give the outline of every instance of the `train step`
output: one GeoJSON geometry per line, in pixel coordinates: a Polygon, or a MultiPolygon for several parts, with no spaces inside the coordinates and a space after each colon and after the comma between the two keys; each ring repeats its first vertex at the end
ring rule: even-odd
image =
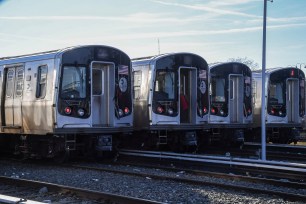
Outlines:
{"type": "Polygon", "coordinates": [[[168,141],[167,130],[163,131],[158,131],[158,145],[164,145],[168,144],[168,141]]]}

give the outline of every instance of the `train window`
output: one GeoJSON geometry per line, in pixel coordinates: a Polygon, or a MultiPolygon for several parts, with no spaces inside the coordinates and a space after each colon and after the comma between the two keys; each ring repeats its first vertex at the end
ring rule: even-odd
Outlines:
{"type": "Polygon", "coordinates": [[[229,89],[230,93],[230,98],[231,100],[234,99],[234,81],[232,80],[230,80],[230,91],[229,89]]]}
{"type": "Polygon", "coordinates": [[[155,86],[154,91],[154,99],[157,100],[171,100],[175,99],[175,72],[171,71],[157,71],[156,74],[155,86]]]}
{"type": "Polygon", "coordinates": [[[92,79],[93,77],[92,81],[96,82],[92,84],[93,88],[93,95],[101,95],[102,93],[102,70],[100,69],[92,69],[92,79]]]}
{"type": "Polygon", "coordinates": [[[38,67],[37,80],[36,97],[37,98],[44,98],[46,94],[46,90],[47,76],[47,66],[45,65],[38,67]]]}
{"type": "Polygon", "coordinates": [[[134,85],[133,87],[134,95],[134,99],[139,99],[140,97],[141,82],[142,80],[142,72],[140,71],[135,71],[133,74],[134,85]]]}
{"type": "Polygon", "coordinates": [[[211,98],[212,102],[225,102],[225,79],[221,78],[212,78],[211,85],[211,92],[212,96],[211,98]]]}
{"type": "Polygon", "coordinates": [[[16,75],[16,93],[15,91],[16,96],[22,96],[23,87],[24,73],[23,69],[21,68],[22,69],[18,69],[16,75]]]}
{"type": "Polygon", "coordinates": [[[253,104],[255,104],[257,91],[257,85],[255,80],[252,80],[252,87],[253,93],[252,94],[253,104]]]}
{"type": "Polygon", "coordinates": [[[274,104],[283,104],[284,102],[283,90],[282,86],[283,88],[283,83],[271,83],[269,87],[269,103],[274,104]]]}
{"type": "Polygon", "coordinates": [[[61,94],[61,98],[69,99],[80,98],[85,98],[86,96],[86,67],[65,66],[64,66],[62,75],[61,88],[60,92],[61,94]]]}
{"type": "Polygon", "coordinates": [[[12,97],[14,84],[14,72],[13,70],[9,70],[7,74],[6,90],[6,97],[12,97]]]}

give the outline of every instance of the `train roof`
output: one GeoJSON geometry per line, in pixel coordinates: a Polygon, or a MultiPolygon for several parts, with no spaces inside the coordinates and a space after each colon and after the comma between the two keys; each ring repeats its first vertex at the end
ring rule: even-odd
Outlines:
{"type": "Polygon", "coordinates": [[[247,65],[243,63],[239,62],[215,62],[217,63],[212,63],[208,65],[209,67],[209,69],[214,69],[216,67],[228,65],[235,64],[237,64],[243,67],[247,67],[251,72],[251,68],[247,65]]]}
{"type": "MultiPolygon", "coordinates": [[[[285,69],[297,69],[302,71],[304,71],[296,67],[276,67],[274,68],[270,68],[266,69],[266,73],[268,74],[269,73],[273,73],[273,72],[285,69]]],[[[254,73],[262,73],[262,70],[253,70],[255,71],[251,71],[254,73]]]]}
{"type": "Polygon", "coordinates": [[[209,66],[210,70],[211,69],[215,67],[224,65],[233,64],[238,64],[248,67],[250,69],[246,64],[239,62],[217,62],[215,63],[210,63],[209,66]]]}
{"type": "Polygon", "coordinates": [[[67,51],[79,48],[88,47],[105,47],[114,49],[119,51],[123,53],[127,56],[128,56],[126,53],[116,48],[110,46],[102,45],[79,45],[75,46],[67,47],[66,48],[55,50],[48,51],[35,53],[22,55],[17,56],[13,56],[5,57],[0,58],[0,65],[11,64],[15,64],[22,63],[28,61],[32,61],[49,59],[54,58],[58,55],[62,55],[61,54],[66,52],[67,51]]]}
{"type": "MultiPolygon", "coordinates": [[[[266,69],[266,75],[268,76],[273,73],[281,70],[288,69],[293,69],[301,71],[303,74],[304,76],[305,74],[303,70],[296,67],[276,67],[274,68],[270,68],[266,69]]],[[[254,77],[261,77],[262,71],[263,70],[254,70],[256,71],[252,71],[254,77]]]]}
{"type": "Polygon", "coordinates": [[[151,64],[149,63],[154,62],[165,57],[178,55],[182,55],[186,54],[187,55],[191,55],[196,56],[203,59],[206,63],[206,60],[201,56],[194,53],[184,52],[178,52],[174,53],[167,53],[151,56],[137,58],[133,58],[132,61],[133,65],[136,65],[141,63],[142,64],[151,64]]]}

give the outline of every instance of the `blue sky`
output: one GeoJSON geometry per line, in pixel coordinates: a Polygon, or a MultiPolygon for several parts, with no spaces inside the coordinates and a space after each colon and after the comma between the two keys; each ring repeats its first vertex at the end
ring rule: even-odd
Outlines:
{"type": "MultiPolygon", "coordinates": [[[[119,48],[125,52],[132,58],[158,54],[158,39],[160,40],[160,53],[175,52],[191,52],[202,56],[209,63],[226,61],[230,58],[242,58],[246,57],[253,60],[261,66],[262,60],[262,30],[263,0],[128,0],[88,0],[84,1],[76,0],[0,0],[0,57],[52,50],[75,45],[96,44],[108,45],[119,48]]],[[[267,36],[267,67],[295,65],[299,63],[306,63],[306,0],[274,0],[274,3],[268,2],[267,36]]]]}

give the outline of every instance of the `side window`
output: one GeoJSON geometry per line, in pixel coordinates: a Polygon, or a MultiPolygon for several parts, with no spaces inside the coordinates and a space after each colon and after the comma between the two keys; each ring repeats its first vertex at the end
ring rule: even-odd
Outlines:
{"type": "Polygon", "coordinates": [[[7,74],[6,90],[6,97],[8,98],[12,97],[14,86],[14,74],[15,74],[13,70],[9,70],[7,74]]]}
{"type": "Polygon", "coordinates": [[[37,80],[36,97],[37,98],[44,98],[46,94],[47,77],[47,71],[48,73],[47,66],[45,65],[38,67],[37,80]]]}
{"type": "Polygon", "coordinates": [[[16,88],[15,95],[19,97],[22,96],[23,87],[24,79],[24,71],[22,67],[21,69],[17,69],[16,78],[16,88]]]}
{"type": "Polygon", "coordinates": [[[142,72],[140,71],[135,71],[133,74],[134,79],[132,80],[134,80],[134,84],[133,89],[134,93],[133,96],[134,94],[134,99],[139,99],[140,97],[140,91],[142,79],[142,72]]]}
{"type": "Polygon", "coordinates": [[[252,93],[253,91],[252,95],[253,101],[253,107],[256,101],[257,87],[256,81],[253,79],[252,82],[252,93]]]}

